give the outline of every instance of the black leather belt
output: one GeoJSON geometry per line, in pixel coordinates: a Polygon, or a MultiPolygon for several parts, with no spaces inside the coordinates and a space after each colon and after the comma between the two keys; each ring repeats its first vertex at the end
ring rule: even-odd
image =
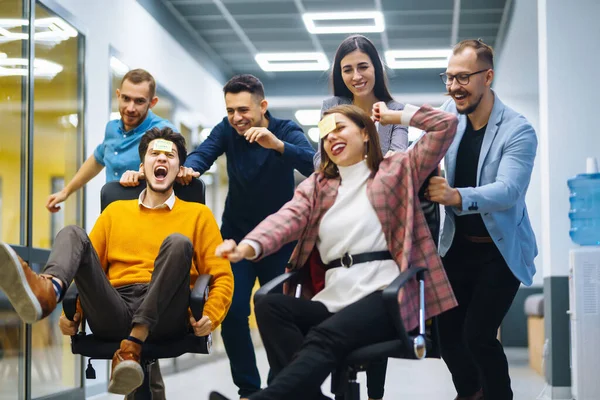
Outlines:
{"type": "Polygon", "coordinates": [[[347,253],[340,258],[334,260],[325,266],[326,269],[336,268],[340,267],[344,267],[348,268],[355,264],[357,264],[372,261],[394,259],[389,251],[377,251],[375,252],[369,252],[351,255],[347,253]]]}

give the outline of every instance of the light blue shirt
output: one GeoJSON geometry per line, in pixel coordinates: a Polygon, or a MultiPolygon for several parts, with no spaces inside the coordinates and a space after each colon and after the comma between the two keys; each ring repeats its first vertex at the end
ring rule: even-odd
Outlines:
{"type": "Polygon", "coordinates": [[[106,167],[106,181],[119,181],[123,173],[128,170],[139,170],[140,162],[138,147],[142,136],[149,130],[155,127],[161,128],[165,127],[169,127],[178,133],[178,131],[171,122],[156,115],[149,110],[147,116],[141,124],[127,132],[125,130],[122,119],[109,121],[106,126],[104,141],[94,150],[94,156],[97,162],[106,167]]]}

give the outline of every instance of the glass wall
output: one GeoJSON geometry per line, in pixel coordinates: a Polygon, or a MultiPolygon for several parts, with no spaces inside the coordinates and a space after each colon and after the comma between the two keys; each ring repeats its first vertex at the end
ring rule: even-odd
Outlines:
{"type": "MultiPolygon", "coordinates": [[[[82,196],[73,195],[64,205],[61,213],[50,214],[45,207],[48,196],[71,179],[81,164],[83,152],[83,63],[84,38],[64,18],[33,0],[0,0],[0,111],[3,128],[0,133],[0,240],[9,243],[34,270],[40,271],[45,263],[56,232],[67,224],[82,225],[82,196]],[[31,47],[30,24],[34,40],[31,47]],[[32,25],[29,20],[35,15],[32,25]]],[[[69,338],[62,337],[58,328],[58,319],[62,311],[58,309],[46,319],[31,326],[23,325],[5,297],[0,292],[0,399],[71,398],[78,393],[82,399],[80,358],[71,355],[69,338]]]]}
{"type": "MultiPolygon", "coordinates": [[[[26,105],[28,85],[27,70],[28,48],[28,26],[23,22],[27,19],[23,0],[16,1],[0,1],[0,80],[0,112],[2,124],[0,131],[0,198],[0,240],[13,245],[25,245],[25,239],[22,235],[23,231],[24,204],[22,198],[25,182],[25,176],[22,172],[22,167],[27,161],[23,154],[25,147],[24,140],[27,123],[27,109],[26,105]]],[[[25,332],[20,320],[2,292],[0,290],[0,399],[4,400],[21,398],[24,394],[24,386],[19,383],[24,382],[25,370],[25,359],[22,352],[25,342],[24,337],[25,332]]]]}
{"type": "MultiPolygon", "coordinates": [[[[49,195],[62,188],[65,182],[70,181],[81,164],[83,147],[83,39],[71,25],[44,6],[37,4],[35,10],[36,29],[35,44],[35,60],[44,68],[35,76],[34,91],[33,190],[31,201],[33,214],[32,247],[47,249],[51,247],[55,234],[66,225],[82,225],[81,191],[74,193],[61,207],[59,213],[51,214],[45,206],[49,195]]],[[[32,397],[36,398],[60,392],[80,386],[80,357],[72,354],[70,350],[70,338],[62,335],[58,327],[58,321],[63,309],[59,306],[49,317],[35,324],[32,330],[32,360],[31,375],[32,397]]]]}

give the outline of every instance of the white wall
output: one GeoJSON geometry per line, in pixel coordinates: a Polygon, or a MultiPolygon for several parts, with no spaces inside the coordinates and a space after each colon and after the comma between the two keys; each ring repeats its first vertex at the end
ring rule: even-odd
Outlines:
{"type": "Polygon", "coordinates": [[[600,10],[600,2],[596,0],[579,0],[575,2],[565,2],[561,0],[538,0],[539,62],[541,165],[543,231],[542,244],[544,253],[544,276],[568,276],[569,250],[576,247],[569,238],[569,195],[567,180],[577,174],[585,171],[585,157],[600,155],[600,136],[597,132],[598,118],[597,104],[599,87],[594,70],[600,63],[600,26],[597,21],[600,10]]]}
{"type": "MultiPolygon", "coordinates": [[[[86,157],[91,154],[95,148],[102,140],[109,113],[109,89],[110,85],[109,64],[109,51],[110,45],[117,50],[122,61],[132,68],[143,68],[152,73],[158,84],[176,97],[190,111],[184,115],[179,114],[180,121],[186,118],[192,123],[199,123],[210,126],[221,120],[224,114],[224,102],[222,94],[222,82],[217,81],[190,55],[186,51],[143,7],[134,0],[57,0],[55,1],[74,17],[73,23],[82,30],[86,40],[86,58],[85,62],[86,80],[86,157]]],[[[87,185],[86,226],[90,230],[99,214],[99,191],[105,181],[104,171],[87,185]]]]}
{"type": "MultiPolygon", "coordinates": [[[[504,103],[526,117],[539,135],[538,47],[537,16],[537,2],[530,0],[514,0],[513,16],[504,42],[501,50],[501,54],[497,54],[495,69],[496,73],[494,85],[495,91],[504,103]]],[[[537,238],[538,246],[542,244],[541,184],[539,147],[526,200],[531,222],[537,238]]],[[[541,248],[540,253],[535,261],[537,270],[534,280],[534,285],[543,285],[543,258],[541,248]]]]}

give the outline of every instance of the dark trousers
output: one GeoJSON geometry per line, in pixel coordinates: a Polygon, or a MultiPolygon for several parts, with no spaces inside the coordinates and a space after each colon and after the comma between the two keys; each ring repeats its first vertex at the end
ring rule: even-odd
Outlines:
{"type": "Polygon", "coordinates": [[[61,280],[66,289],[74,279],[78,289],[80,302],[89,326],[96,336],[112,340],[120,340],[127,338],[133,325],[140,324],[148,326],[150,332],[149,341],[171,339],[185,335],[189,329],[187,312],[189,304],[190,288],[190,269],[193,252],[192,245],[188,238],[179,234],[173,234],[167,237],[162,244],[156,259],[150,283],[129,285],[116,288],[112,286],[102,268],[97,254],[84,230],[75,226],[68,226],[61,230],[56,237],[54,245],[44,272],[61,280]]]}
{"type": "Polygon", "coordinates": [[[232,269],[234,277],[234,293],[230,309],[222,324],[222,336],[225,349],[229,359],[233,382],[239,388],[238,392],[241,397],[247,397],[261,388],[261,379],[256,363],[255,351],[251,338],[248,319],[250,315],[250,298],[257,277],[261,286],[283,273],[293,249],[294,243],[283,247],[280,251],[257,262],[245,260],[232,264],[232,269]]]}
{"type": "Polygon", "coordinates": [[[445,269],[459,305],[439,316],[439,327],[443,358],[449,369],[457,392],[461,396],[471,396],[483,387],[485,400],[513,400],[507,360],[502,345],[497,339],[497,331],[513,300],[520,285],[519,281],[512,273],[494,243],[471,243],[457,237],[443,261],[445,269]]]}
{"type": "MultiPolygon", "coordinates": [[[[332,315],[322,303],[304,300],[302,307],[295,308],[295,301],[289,301],[290,296],[279,297],[274,295],[264,298],[263,304],[257,305],[255,311],[259,329],[271,370],[271,377],[276,377],[285,367],[291,363],[295,355],[301,348],[305,338],[311,328],[332,315]]],[[[369,364],[367,371],[368,396],[372,399],[383,399],[387,363],[387,359],[369,364]]],[[[307,394],[306,399],[327,399],[318,387],[315,393],[307,394]]]]}
{"type": "Polygon", "coordinates": [[[259,321],[259,327],[270,365],[273,370],[275,377],[267,388],[250,396],[250,400],[299,400],[327,398],[320,392],[320,386],[330,373],[341,364],[348,354],[359,347],[392,339],[397,335],[382,298],[382,293],[378,291],[348,306],[334,314],[330,313],[322,303],[280,294],[269,295],[256,305],[256,314],[259,321]]]}

